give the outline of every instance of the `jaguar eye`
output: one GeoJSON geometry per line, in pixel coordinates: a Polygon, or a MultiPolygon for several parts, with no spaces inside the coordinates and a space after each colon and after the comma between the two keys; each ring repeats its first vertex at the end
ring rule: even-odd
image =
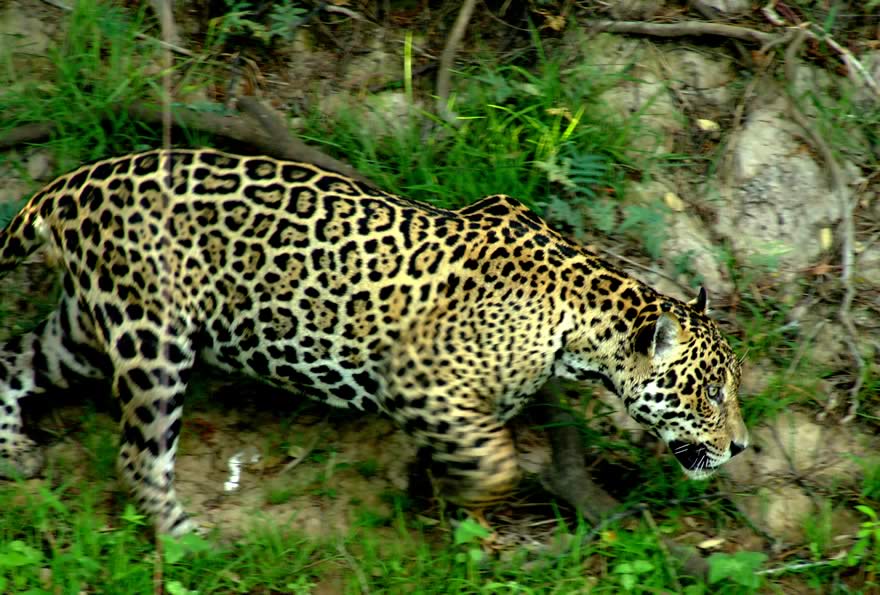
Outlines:
{"type": "Polygon", "coordinates": [[[707,393],[708,397],[717,403],[721,403],[723,400],[723,395],[721,387],[718,385],[707,385],[707,393]]]}

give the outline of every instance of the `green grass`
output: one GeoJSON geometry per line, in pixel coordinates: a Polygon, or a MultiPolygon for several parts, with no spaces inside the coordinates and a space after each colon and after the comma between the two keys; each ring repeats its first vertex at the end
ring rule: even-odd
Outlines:
{"type": "Polygon", "coordinates": [[[7,129],[21,124],[34,122],[54,124],[55,131],[49,145],[64,168],[121,151],[152,145],[159,136],[127,117],[123,109],[134,100],[151,95],[151,89],[157,85],[158,77],[149,68],[157,58],[157,53],[147,45],[137,41],[135,35],[141,26],[142,15],[129,13],[109,4],[87,1],[77,2],[69,18],[67,33],[59,45],[51,49],[47,59],[48,73],[44,80],[36,81],[29,79],[26,72],[18,72],[10,56],[0,56],[0,64],[5,63],[4,85],[8,85],[5,93],[0,94],[0,129],[7,129]]]}
{"type": "MultiPolygon", "coordinates": [[[[767,575],[759,572],[786,562],[756,551],[728,549],[715,555],[707,584],[682,575],[659,541],[698,530],[709,535],[736,533],[749,525],[715,483],[683,481],[677,463],[599,429],[604,410],[583,431],[586,443],[626,487],[619,496],[633,513],[596,531],[559,512],[557,532],[561,543],[538,553],[521,548],[497,558],[484,556],[472,526],[422,522],[419,507],[399,492],[383,494],[391,513],[359,508],[348,535],[310,539],[283,525],[258,525],[232,545],[217,535],[155,545],[137,512],[126,503],[115,480],[115,426],[87,409],[79,435],[86,453],[81,461],[60,461],[51,466],[45,480],[0,484],[0,592],[55,592],[152,593],[158,579],[171,594],[194,592],[309,592],[320,586],[330,593],[507,593],[634,592],[736,593],[830,586],[840,592],[876,588],[880,562],[880,531],[873,513],[880,509],[880,464],[865,460],[861,492],[838,504],[858,512],[863,522],[859,536],[842,559],[830,559],[840,548],[830,530],[831,500],[805,527],[809,541],[795,553],[805,560],[828,562],[767,575]],[[87,480],[75,482],[68,470],[74,465],[87,480]]],[[[644,251],[657,255],[664,225],[651,204],[625,208],[621,201],[629,181],[650,178],[655,168],[676,166],[677,155],[636,155],[630,147],[643,131],[637,117],[622,118],[602,103],[599,95],[623,76],[604,73],[586,63],[570,66],[545,55],[537,40],[538,66],[475,68],[455,75],[466,83],[449,106],[458,115],[454,125],[414,109],[389,133],[377,135],[364,126],[364,112],[353,109],[332,122],[316,112],[303,112],[303,138],[344,159],[387,190],[448,207],[459,207],[487,194],[509,193],[578,234],[636,237],[644,251]]],[[[160,96],[159,57],[153,45],[135,39],[145,26],[143,15],[91,1],[77,2],[65,37],[45,63],[48,73],[42,81],[30,81],[11,58],[0,56],[6,90],[0,94],[0,131],[28,122],[52,122],[58,128],[47,145],[62,169],[105,156],[158,145],[159,133],[130,119],[119,106],[160,96]]],[[[780,299],[750,297],[754,278],[741,272],[746,267],[730,262],[741,300],[736,316],[735,350],[771,368],[766,389],[742,400],[749,425],[796,406],[814,411],[823,398],[815,382],[826,372],[810,368],[799,351],[803,338],[787,323],[791,306],[780,299]]],[[[309,461],[323,466],[306,490],[322,502],[359,495],[337,493],[330,480],[335,472],[350,471],[368,479],[381,473],[376,460],[337,464],[332,443],[310,451],[309,461]]],[[[831,132],[852,121],[855,100],[844,93],[836,104],[821,106],[822,126],[831,132]]],[[[290,422],[282,419],[276,428],[267,428],[266,450],[283,454],[302,444],[289,436],[290,422]]],[[[175,65],[180,90],[204,85],[205,65],[197,60],[175,65]]],[[[265,503],[282,504],[301,494],[284,483],[265,486],[265,503]]],[[[877,399],[877,368],[866,371],[865,400],[877,399]]],[[[191,387],[198,404],[208,399],[206,385],[191,387]]],[[[218,23],[218,38],[205,44],[215,49],[227,31],[218,23]]],[[[867,127],[880,121],[872,111],[863,117],[867,127]]],[[[859,147],[835,137],[840,146],[855,153],[859,147]]],[[[690,269],[685,258],[674,265],[684,272],[690,269]]]]}

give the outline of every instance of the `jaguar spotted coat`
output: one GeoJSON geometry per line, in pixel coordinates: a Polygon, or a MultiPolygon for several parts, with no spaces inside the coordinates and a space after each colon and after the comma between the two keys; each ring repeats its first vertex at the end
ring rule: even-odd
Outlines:
{"type": "Polygon", "coordinates": [[[747,436],[737,404],[740,363],[706,311],[706,292],[688,304],[659,294],[556,233],[518,201],[493,195],[460,210],[444,210],[374,190],[345,177],[304,164],[204,150],[154,151],[105,160],[60,177],[36,194],[0,235],[0,271],[7,271],[43,243],[63,267],[63,293],[58,308],[32,332],[8,341],[0,352],[0,460],[6,474],[34,475],[41,469],[42,454],[22,430],[19,399],[84,378],[108,378],[121,405],[120,473],[159,531],[181,534],[194,528],[174,490],[174,467],[184,395],[195,358],[345,407],[387,413],[448,471],[440,487],[451,500],[474,510],[505,497],[518,478],[513,440],[505,423],[549,377],[603,378],[623,400],[631,415],[667,442],[688,474],[703,478],[746,446],[747,436]]]}

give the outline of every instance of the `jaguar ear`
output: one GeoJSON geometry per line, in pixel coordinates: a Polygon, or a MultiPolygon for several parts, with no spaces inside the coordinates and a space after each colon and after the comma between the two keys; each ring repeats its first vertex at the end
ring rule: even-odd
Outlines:
{"type": "Polygon", "coordinates": [[[656,320],[644,326],[637,332],[635,344],[636,351],[653,359],[661,359],[667,356],[671,350],[681,342],[681,325],[674,314],[667,312],[662,312],[656,320]]]}
{"type": "Polygon", "coordinates": [[[708,296],[705,288],[701,286],[699,289],[698,296],[692,300],[687,303],[699,312],[708,313],[708,296]]]}

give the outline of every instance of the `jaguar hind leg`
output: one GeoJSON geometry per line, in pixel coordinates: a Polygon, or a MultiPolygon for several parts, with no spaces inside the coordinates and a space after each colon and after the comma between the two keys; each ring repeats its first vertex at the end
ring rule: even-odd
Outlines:
{"type": "Polygon", "coordinates": [[[107,373],[109,360],[98,347],[91,318],[71,294],[65,294],[56,310],[32,331],[8,340],[0,350],[0,477],[33,477],[42,470],[44,459],[41,449],[23,432],[19,399],[44,393],[50,387],[67,388],[84,378],[104,378],[107,373]]]}
{"type": "Polygon", "coordinates": [[[181,425],[183,399],[194,360],[194,353],[191,342],[185,333],[173,332],[163,333],[163,338],[146,329],[126,330],[115,330],[113,364],[114,368],[113,391],[119,400],[122,411],[120,425],[121,432],[119,456],[117,461],[120,474],[141,510],[148,515],[159,533],[182,535],[196,528],[179,501],[174,484],[174,469],[181,425]]]}

